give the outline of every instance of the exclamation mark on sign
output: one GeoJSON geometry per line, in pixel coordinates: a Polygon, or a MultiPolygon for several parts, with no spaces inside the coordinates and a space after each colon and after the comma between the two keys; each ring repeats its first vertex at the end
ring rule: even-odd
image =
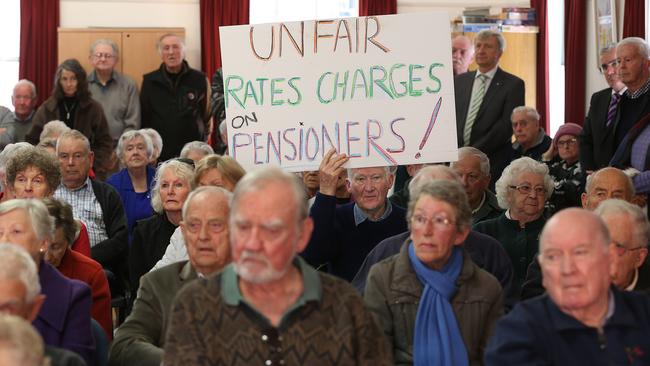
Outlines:
{"type": "Polygon", "coordinates": [[[419,151],[416,153],[415,158],[418,159],[422,156],[420,152],[426,143],[436,122],[438,114],[438,113],[440,109],[442,101],[442,97],[440,97],[437,102],[431,116],[428,126],[421,142],[419,146],[419,151]]]}

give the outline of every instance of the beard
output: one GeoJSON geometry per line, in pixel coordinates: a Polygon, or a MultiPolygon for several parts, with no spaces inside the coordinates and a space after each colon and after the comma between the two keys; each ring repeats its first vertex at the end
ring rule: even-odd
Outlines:
{"type": "Polygon", "coordinates": [[[233,263],[235,271],[241,278],[248,282],[256,284],[265,284],[280,279],[286,274],[291,262],[289,262],[288,266],[280,270],[275,269],[266,256],[260,254],[247,251],[243,251],[239,259],[233,263]],[[252,259],[254,262],[250,263],[252,259]]]}

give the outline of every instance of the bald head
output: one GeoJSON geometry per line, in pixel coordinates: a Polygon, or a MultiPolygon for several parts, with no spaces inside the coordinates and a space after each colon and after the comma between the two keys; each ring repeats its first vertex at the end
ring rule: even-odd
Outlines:
{"type": "Polygon", "coordinates": [[[589,210],[593,210],[603,201],[612,198],[622,199],[629,202],[631,201],[634,195],[634,187],[630,178],[619,169],[612,167],[606,167],[595,172],[587,178],[585,193],[582,194],[582,207],[589,210]]]}
{"type": "Polygon", "coordinates": [[[444,165],[433,165],[424,167],[418,171],[409,184],[409,197],[415,197],[422,186],[429,182],[436,180],[444,180],[460,182],[460,179],[457,173],[450,168],[444,165]]]}

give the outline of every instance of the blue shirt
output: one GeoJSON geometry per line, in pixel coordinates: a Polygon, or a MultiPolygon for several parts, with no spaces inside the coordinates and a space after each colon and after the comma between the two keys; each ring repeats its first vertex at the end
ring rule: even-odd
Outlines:
{"type": "Polygon", "coordinates": [[[147,179],[147,192],[135,192],[131,179],[126,168],[123,169],[111,176],[106,182],[115,188],[118,192],[121,198],[127,218],[129,237],[129,244],[132,238],[132,231],[136,221],[142,219],[147,218],[153,215],[153,210],[151,204],[151,189],[155,173],[155,169],[147,165],[146,171],[147,179]]]}

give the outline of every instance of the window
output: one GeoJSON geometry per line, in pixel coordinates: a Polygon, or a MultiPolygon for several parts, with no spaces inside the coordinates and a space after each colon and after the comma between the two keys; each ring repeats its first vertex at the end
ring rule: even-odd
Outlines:
{"type": "Polygon", "coordinates": [[[354,17],[358,16],[358,0],[250,0],[250,14],[249,19],[251,24],[269,23],[331,18],[354,17]]]}
{"type": "Polygon", "coordinates": [[[11,96],[13,91],[13,87],[18,80],[19,66],[18,60],[19,56],[20,28],[20,0],[5,0],[2,4],[3,9],[0,13],[0,34],[6,35],[3,39],[2,47],[0,47],[0,85],[3,85],[0,89],[0,105],[13,109],[11,101],[11,96]]]}

